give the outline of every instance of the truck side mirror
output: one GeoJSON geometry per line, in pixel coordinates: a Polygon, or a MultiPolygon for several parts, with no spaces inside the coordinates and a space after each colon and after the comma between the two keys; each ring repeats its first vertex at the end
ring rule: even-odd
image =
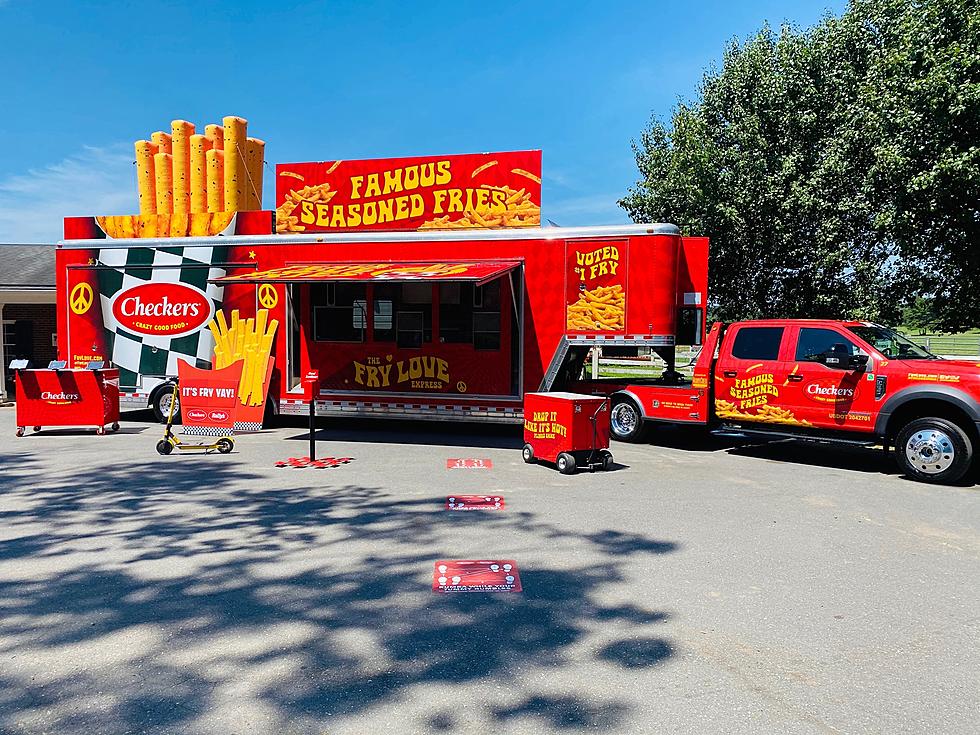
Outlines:
{"type": "Polygon", "coordinates": [[[857,371],[865,369],[869,361],[869,356],[865,354],[857,354],[849,357],[848,362],[848,367],[852,370],[857,371]]]}

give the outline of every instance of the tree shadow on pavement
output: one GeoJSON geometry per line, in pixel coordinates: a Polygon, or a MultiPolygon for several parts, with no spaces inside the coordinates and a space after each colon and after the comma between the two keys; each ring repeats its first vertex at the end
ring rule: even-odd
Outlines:
{"type": "MultiPolygon", "coordinates": [[[[675,543],[612,530],[577,533],[544,521],[533,513],[463,514],[452,522],[540,540],[569,550],[569,559],[593,559],[556,568],[521,568],[524,594],[435,594],[430,591],[433,559],[452,557],[443,524],[433,521],[433,499],[394,496],[380,486],[279,486],[275,477],[242,466],[191,458],[185,462],[151,461],[142,466],[103,465],[54,474],[29,455],[0,456],[0,731],[181,733],[207,731],[319,731],[346,717],[370,715],[429,688],[479,685],[498,694],[480,700],[478,718],[489,728],[533,723],[556,730],[613,728],[631,711],[632,703],[621,694],[597,693],[586,679],[559,694],[543,685],[551,674],[582,663],[616,674],[657,665],[674,655],[672,644],[656,634],[667,613],[603,600],[606,587],[624,582],[625,566],[638,555],[671,553],[675,543]]],[[[460,712],[429,710],[395,728],[400,731],[453,729],[460,712]]]]}

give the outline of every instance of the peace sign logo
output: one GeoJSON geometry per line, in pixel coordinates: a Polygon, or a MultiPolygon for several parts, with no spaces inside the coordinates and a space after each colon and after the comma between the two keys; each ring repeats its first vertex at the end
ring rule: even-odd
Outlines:
{"type": "Polygon", "coordinates": [[[82,315],[86,313],[92,305],[94,298],[93,291],[90,285],[84,282],[76,285],[70,293],[69,303],[72,311],[78,315],[82,315]]]}
{"type": "Polygon", "coordinates": [[[261,284],[258,289],[258,300],[262,307],[269,309],[274,308],[278,302],[278,295],[273,285],[267,283],[265,284],[261,284]]]}

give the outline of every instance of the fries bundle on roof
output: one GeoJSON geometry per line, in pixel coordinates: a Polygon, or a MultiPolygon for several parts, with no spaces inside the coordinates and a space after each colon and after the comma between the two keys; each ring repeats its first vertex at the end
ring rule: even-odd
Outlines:
{"type": "Polygon", "coordinates": [[[231,325],[227,324],[223,311],[218,311],[208,327],[215,339],[214,368],[221,369],[239,360],[245,360],[238,391],[239,402],[244,406],[258,406],[263,404],[265,399],[265,381],[274,338],[279,322],[274,319],[269,322],[269,310],[259,309],[255,318],[241,319],[238,309],[231,312],[231,325]]]}

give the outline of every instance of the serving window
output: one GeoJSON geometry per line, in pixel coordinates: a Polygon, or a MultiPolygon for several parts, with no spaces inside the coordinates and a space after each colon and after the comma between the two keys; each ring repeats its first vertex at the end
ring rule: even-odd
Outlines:
{"type": "Polygon", "coordinates": [[[365,284],[336,282],[310,285],[310,300],[312,315],[314,341],[349,342],[364,342],[367,329],[367,288],[365,284]]]}

